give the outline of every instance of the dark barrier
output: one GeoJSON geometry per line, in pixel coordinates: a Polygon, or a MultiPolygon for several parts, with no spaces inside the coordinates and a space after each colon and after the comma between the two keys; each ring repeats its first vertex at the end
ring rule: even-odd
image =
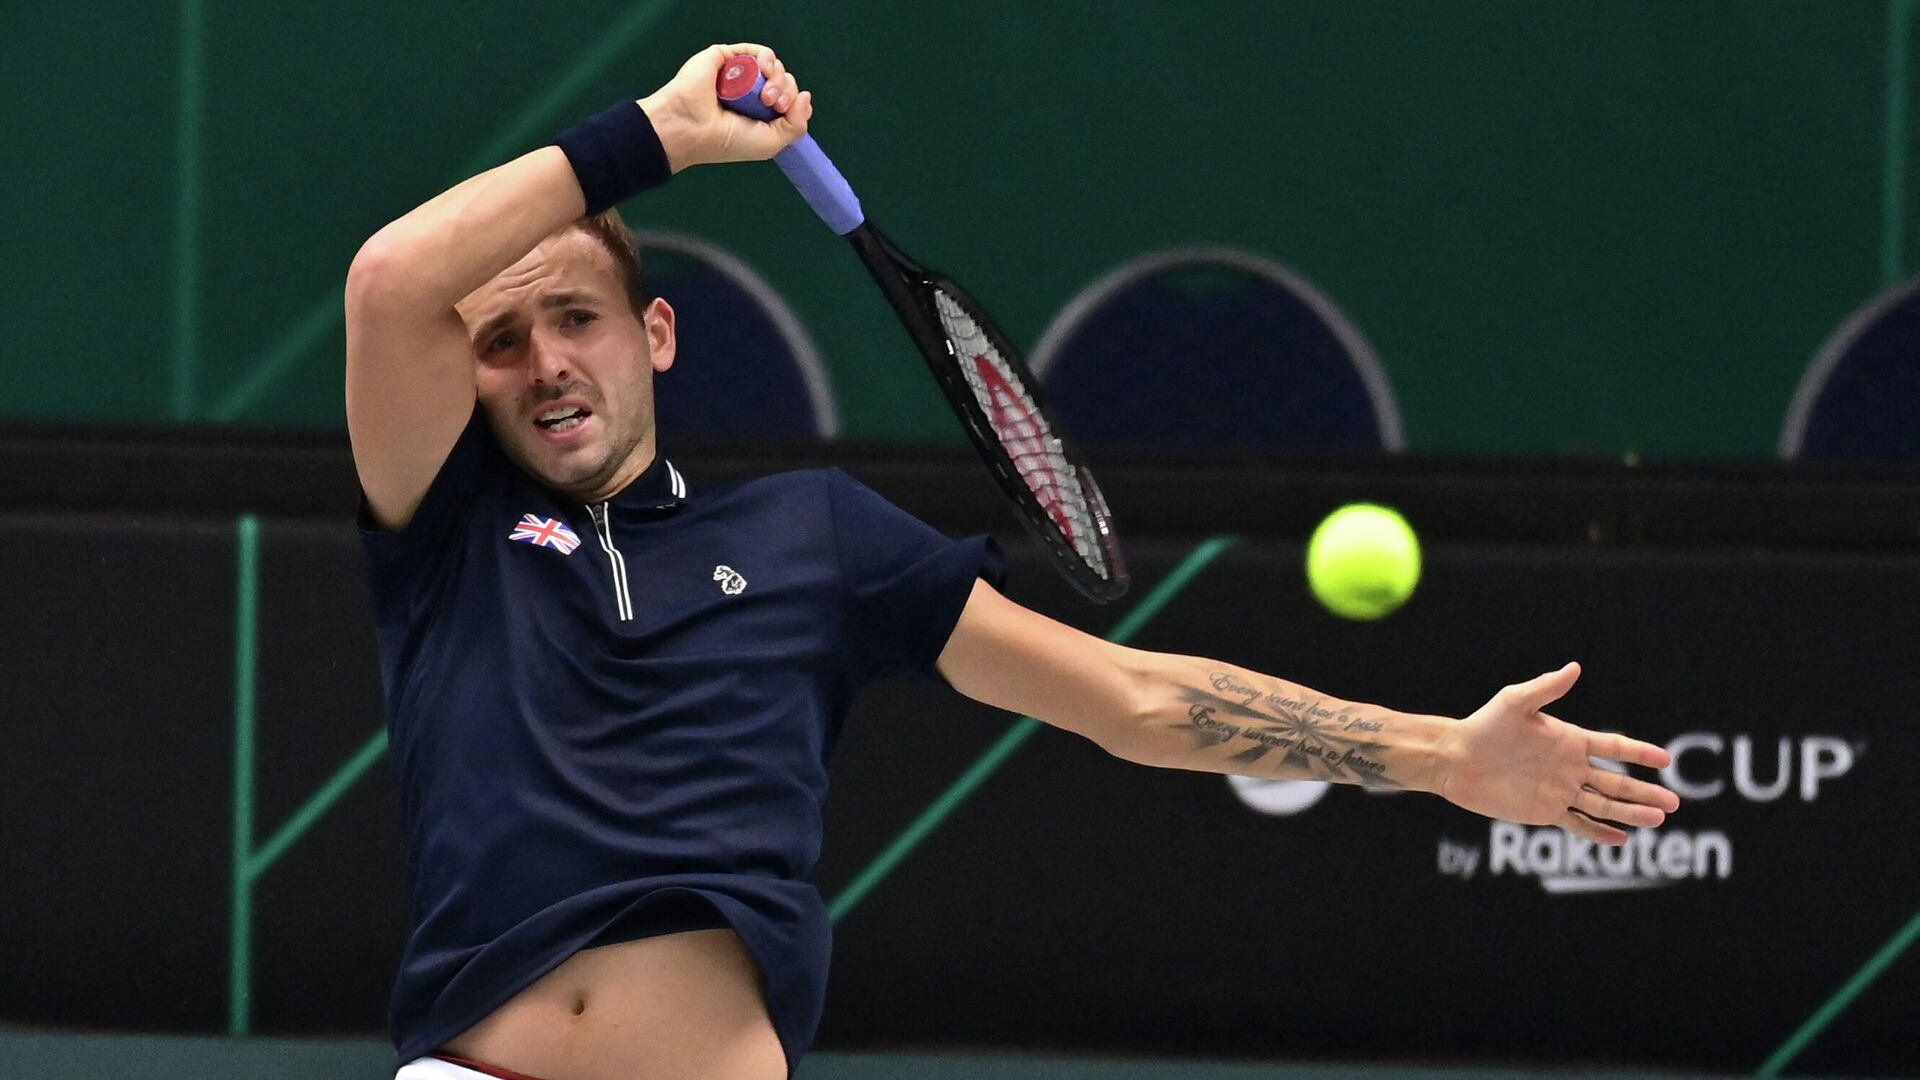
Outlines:
{"type": "MultiPolygon", "coordinates": [[[[1438,550],[1415,602],[1380,625],[1341,624],[1316,610],[1300,585],[1298,548],[1261,545],[1224,554],[1139,639],[1147,647],[1208,654],[1396,707],[1463,715],[1499,686],[1578,657],[1588,671],[1559,714],[1667,743],[1679,759],[1666,778],[1689,799],[1664,829],[1607,852],[1550,831],[1484,821],[1430,798],[1294,785],[1236,788],[1218,777],[1138,769],[1056,731],[1037,736],[841,924],[826,1035],[832,1044],[967,1041],[1120,1049],[1354,1058],[1584,1059],[1737,1069],[1757,1066],[1920,907],[1920,867],[1907,834],[1920,809],[1912,780],[1920,745],[1909,726],[1920,674],[1911,660],[1920,560],[1801,556],[1697,557],[1483,548],[1438,550]]],[[[830,893],[996,732],[1001,722],[933,691],[903,690],[846,737],[822,882],[830,893]]],[[[1920,1066],[1909,1031],[1920,970],[1909,955],[1803,1054],[1796,1069],[1898,1072],[1920,1066]]]]}
{"type": "MultiPolygon", "coordinates": [[[[1561,714],[1668,743],[1679,759],[1668,777],[1690,800],[1666,829],[1606,854],[1549,831],[1483,822],[1430,798],[1282,785],[1237,789],[1221,778],[1132,767],[1052,730],[1023,745],[841,920],[823,1047],[978,1045],[1378,1060],[1601,1060],[1752,1070],[1912,917],[1920,886],[1911,840],[1920,740],[1907,729],[1920,678],[1913,660],[1920,558],[1907,554],[1437,544],[1410,607],[1378,625],[1343,624],[1318,611],[1303,589],[1297,546],[1252,539],[1226,549],[1140,631],[1137,645],[1218,657],[1394,707],[1463,714],[1501,685],[1577,657],[1588,671],[1561,714]]],[[[235,672],[236,525],[229,521],[0,514],[0,602],[9,779],[0,798],[0,1021],[217,1032],[230,1024],[236,681],[257,692],[256,849],[380,729],[380,705],[358,547],[347,527],[267,520],[260,535],[256,680],[235,672]]],[[[384,760],[261,875],[252,895],[249,1027],[284,1034],[375,1031],[404,929],[396,798],[384,760]]],[[[936,688],[889,684],[863,697],[840,748],[819,885],[833,898],[1012,721],[936,688]]],[[[1795,1071],[1908,1072],[1920,1067],[1910,1028],[1920,969],[1912,953],[1898,960],[1796,1059],[1795,1071]]],[[[1123,615],[1075,603],[1027,545],[1012,540],[1015,596],[1099,633],[1123,615]]],[[[1138,601],[1203,538],[1199,534],[1134,542],[1138,601]]]]}
{"type": "MultiPolygon", "coordinates": [[[[207,1080],[260,1080],[341,1080],[345,1077],[381,1078],[392,1054],[383,1042],[367,1040],[231,1039],[184,1036],[70,1035],[0,1031],[0,1069],[36,1080],[89,1080],[127,1076],[128,1062],[138,1062],[142,1076],[207,1080]]],[[[976,1080],[985,1075],[997,1080],[1530,1080],[1535,1074],[1519,1072],[1452,1071],[1371,1067],[1285,1066],[1231,1063],[1204,1063],[1176,1059],[1152,1061],[1094,1061],[1011,1054],[891,1055],[820,1052],[808,1056],[798,1074],[801,1080],[976,1080]]],[[[1635,1073],[1588,1073],[1588,1080],[1700,1080],[1692,1075],[1635,1073]]]]}

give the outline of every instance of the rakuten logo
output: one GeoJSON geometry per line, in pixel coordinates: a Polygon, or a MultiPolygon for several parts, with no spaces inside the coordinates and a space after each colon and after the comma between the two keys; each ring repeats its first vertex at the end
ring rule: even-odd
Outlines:
{"type": "MultiPolygon", "coordinates": [[[[1498,820],[1491,824],[1487,852],[1488,876],[1510,874],[1535,877],[1547,893],[1618,891],[1652,888],[1687,879],[1726,878],[1733,872],[1731,839],[1719,831],[1690,832],[1673,828],[1633,831],[1624,847],[1603,846],[1553,827],[1534,828],[1498,820]]],[[[1442,867],[1447,869],[1446,847],[1458,847],[1443,840],[1442,867]]],[[[1471,876],[1470,864],[1462,876],[1471,876]]]]}

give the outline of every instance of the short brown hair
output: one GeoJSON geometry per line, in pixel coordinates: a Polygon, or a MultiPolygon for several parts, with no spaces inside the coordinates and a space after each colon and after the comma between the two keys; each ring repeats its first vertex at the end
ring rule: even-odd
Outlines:
{"type": "Polygon", "coordinates": [[[636,318],[642,317],[650,300],[647,291],[636,238],[615,209],[610,208],[597,214],[582,217],[571,226],[582,230],[601,244],[613,258],[624,282],[630,306],[636,318]]]}

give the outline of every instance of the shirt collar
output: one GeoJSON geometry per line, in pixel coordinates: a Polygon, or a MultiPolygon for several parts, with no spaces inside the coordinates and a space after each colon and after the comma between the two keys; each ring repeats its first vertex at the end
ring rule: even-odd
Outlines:
{"type": "Polygon", "coordinates": [[[670,509],[680,506],[686,501],[688,489],[685,480],[671,462],[662,455],[656,454],[654,459],[640,475],[604,502],[625,509],[670,509]]]}

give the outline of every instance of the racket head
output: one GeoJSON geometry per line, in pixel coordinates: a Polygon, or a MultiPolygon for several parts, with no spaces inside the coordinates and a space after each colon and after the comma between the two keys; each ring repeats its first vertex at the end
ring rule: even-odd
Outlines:
{"type": "Polygon", "coordinates": [[[1105,604],[1125,594],[1130,580],[1103,492],[1048,410],[1038,381],[986,311],[952,280],[907,258],[868,222],[849,236],[915,341],[941,389],[996,482],[1071,584],[1092,601],[1105,604]]]}

